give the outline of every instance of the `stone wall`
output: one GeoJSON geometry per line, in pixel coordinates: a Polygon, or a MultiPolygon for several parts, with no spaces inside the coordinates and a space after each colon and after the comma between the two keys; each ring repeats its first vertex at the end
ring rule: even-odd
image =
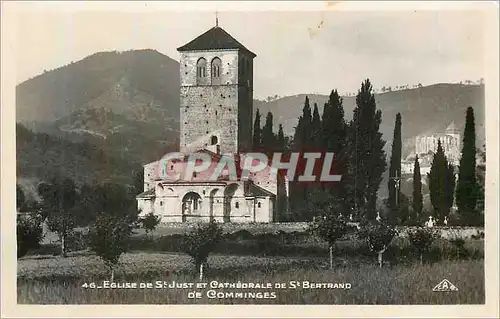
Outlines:
{"type": "MultiPolygon", "coordinates": [[[[240,224],[236,223],[226,224],[222,225],[226,232],[234,232],[240,230],[247,230],[253,234],[266,233],[278,233],[279,231],[290,232],[303,232],[307,230],[309,224],[305,222],[294,222],[272,223],[260,223],[256,223],[240,224]]],[[[484,228],[480,227],[435,227],[433,228],[441,232],[443,238],[450,238],[450,235],[456,232],[458,236],[465,239],[469,239],[473,236],[477,236],[484,232],[484,228]]],[[[185,224],[175,223],[167,223],[162,225],[163,227],[184,229],[189,226],[185,224]]],[[[409,229],[415,229],[415,227],[403,227],[398,228],[399,236],[406,237],[409,229]]]]}
{"type": "Polygon", "coordinates": [[[181,87],[180,98],[180,124],[181,128],[180,147],[183,153],[186,146],[207,135],[218,130],[223,130],[220,134],[216,136],[221,153],[235,153],[239,151],[247,151],[251,148],[253,117],[253,64],[250,58],[243,53],[236,50],[216,50],[212,51],[186,52],[181,53],[180,66],[181,87]],[[220,78],[213,84],[211,78],[211,63],[214,58],[218,58],[222,61],[220,78]],[[206,77],[202,79],[197,79],[197,62],[203,57],[206,61],[206,77]],[[245,68],[241,67],[244,62],[245,68]]]}
{"type": "Polygon", "coordinates": [[[180,146],[181,152],[185,152],[184,147],[213,132],[217,138],[217,143],[220,147],[221,153],[236,153],[238,145],[238,89],[237,85],[223,85],[219,86],[208,86],[186,87],[181,88],[181,104],[180,117],[181,125],[180,146]]]}

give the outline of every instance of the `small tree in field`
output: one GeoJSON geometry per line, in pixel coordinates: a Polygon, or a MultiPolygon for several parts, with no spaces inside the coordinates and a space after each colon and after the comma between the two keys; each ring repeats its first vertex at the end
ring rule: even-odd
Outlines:
{"type": "Polygon", "coordinates": [[[134,225],[137,220],[137,211],[133,198],[122,185],[108,183],[94,185],[87,195],[88,208],[95,212],[95,217],[90,229],[90,247],[105,263],[110,270],[111,274],[111,281],[113,281],[115,268],[119,261],[121,254],[127,251],[129,239],[132,234],[134,225]]]}
{"type": "Polygon", "coordinates": [[[192,232],[185,235],[184,240],[181,247],[184,252],[191,256],[196,269],[199,273],[200,280],[203,280],[203,270],[204,266],[209,265],[207,261],[209,254],[213,251],[216,246],[222,239],[222,229],[216,222],[212,221],[210,223],[197,225],[192,232]]]}
{"type": "Polygon", "coordinates": [[[128,241],[132,233],[132,224],[118,216],[109,215],[104,213],[97,216],[90,230],[90,247],[104,262],[109,269],[111,274],[111,283],[114,279],[114,270],[119,261],[121,254],[127,251],[128,245],[128,241]]]}
{"type": "Polygon", "coordinates": [[[415,230],[409,231],[408,235],[411,243],[417,250],[419,254],[421,265],[423,262],[423,254],[429,251],[432,243],[439,237],[437,232],[430,228],[426,228],[420,227],[415,230]]]}
{"type": "Polygon", "coordinates": [[[329,248],[330,265],[330,269],[333,269],[333,249],[336,242],[338,240],[347,233],[347,225],[345,221],[342,217],[338,217],[335,213],[326,213],[321,216],[316,216],[310,226],[311,232],[325,241],[328,242],[329,248]]]}
{"type": "Polygon", "coordinates": [[[386,250],[390,244],[392,240],[397,234],[397,232],[393,226],[386,224],[382,222],[372,222],[364,224],[360,233],[361,238],[366,239],[370,250],[378,254],[378,259],[379,267],[382,267],[383,259],[383,254],[386,250]]]}
{"type": "Polygon", "coordinates": [[[153,212],[150,212],[141,219],[142,226],[147,234],[148,234],[155,230],[156,228],[159,224],[161,220],[162,219],[158,216],[153,214],[153,212]]]}
{"type": "Polygon", "coordinates": [[[53,178],[50,183],[43,183],[39,185],[38,189],[40,196],[42,199],[42,210],[47,217],[47,225],[49,229],[57,234],[61,243],[61,253],[63,257],[66,257],[67,250],[66,243],[68,236],[73,230],[75,227],[76,221],[76,217],[74,213],[75,205],[77,201],[77,194],[74,182],[68,178],[53,178]]]}

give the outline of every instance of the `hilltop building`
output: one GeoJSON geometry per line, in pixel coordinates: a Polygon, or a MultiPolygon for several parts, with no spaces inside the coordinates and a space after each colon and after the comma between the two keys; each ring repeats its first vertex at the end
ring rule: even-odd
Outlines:
{"type": "MultiPolygon", "coordinates": [[[[180,152],[188,155],[194,152],[204,152],[216,162],[226,154],[237,154],[245,158],[245,152],[252,150],[253,100],[253,61],[256,55],[240,43],[224,30],[217,25],[176,50],[180,51],[180,77],[181,81],[180,98],[180,152]]],[[[174,173],[182,169],[186,163],[183,159],[168,165],[170,167],[161,167],[164,163],[160,160],[144,165],[144,192],[137,196],[137,204],[142,216],[151,212],[162,218],[162,222],[216,221],[221,222],[276,222],[276,202],[278,197],[286,198],[285,182],[278,185],[276,180],[270,180],[265,173],[251,175],[248,180],[230,180],[229,175],[224,175],[216,181],[208,181],[203,173],[189,180],[165,178],[161,170],[166,170],[174,173]]]]}
{"type": "Polygon", "coordinates": [[[415,155],[417,154],[419,158],[419,162],[422,176],[425,176],[430,170],[434,154],[437,149],[438,141],[440,141],[444,152],[449,162],[453,164],[456,168],[459,164],[461,153],[461,135],[457,129],[453,121],[446,129],[444,132],[427,135],[420,135],[415,137],[415,147],[414,152],[411,153],[402,161],[401,166],[402,174],[413,174],[415,155]]]}

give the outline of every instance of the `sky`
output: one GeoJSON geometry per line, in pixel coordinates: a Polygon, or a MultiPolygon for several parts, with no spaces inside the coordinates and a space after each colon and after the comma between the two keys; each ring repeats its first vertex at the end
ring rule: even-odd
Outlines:
{"type": "Polygon", "coordinates": [[[258,56],[254,59],[254,97],[261,98],[273,95],[285,96],[306,93],[328,94],[332,89],[338,89],[340,93],[356,92],[364,79],[369,78],[375,87],[453,82],[478,79],[484,76],[484,17],[482,11],[418,10],[353,10],[330,9],[329,5],[300,11],[270,11],[263,7],[250,7],[244,10],[226,7],[222,4],[201,10],[179,10],[183,7],[149,7],[136,1],[135,6],[108,5],[105,9],[79,5],[62,5],[20,4],[16,13],[16,81],[20,83],[47,70],[53,69],[101,51],[141,49],[153,49],[178,61],[179,53],[175,50],[215,25],[215,10],[219,11],[219,25],[258,56]]]}

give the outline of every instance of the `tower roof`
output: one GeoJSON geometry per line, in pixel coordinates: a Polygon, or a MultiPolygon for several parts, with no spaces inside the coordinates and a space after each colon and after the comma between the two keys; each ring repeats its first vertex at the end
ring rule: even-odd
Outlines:
{"type": "Polygon", "coordinates": [[[210,29],[193,40],[177,49],[179,52],[188,51],[201,51],[206,50],[229,49],[234,49],[243,50],[249,53],[255,58],[256,54],[247,49],[247,48],[235,39],[228,33],[220,27],[216,25],[216,26],[210,29]]]}

